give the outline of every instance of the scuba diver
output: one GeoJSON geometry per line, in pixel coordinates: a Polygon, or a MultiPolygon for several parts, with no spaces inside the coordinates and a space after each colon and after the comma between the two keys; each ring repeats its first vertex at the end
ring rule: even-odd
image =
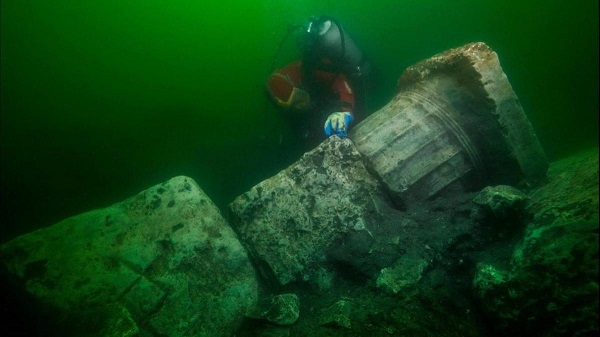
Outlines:
{"type": "Polygon", "coordinates": [[[303,128],[303,137],[308,138],[318,132],[324,132],[326,136],[335,135],[346,138],[351,123],[355,121],[364,108],[364,92],[356,92],[356,89],[365,90],[367,77],[371,74],[371,67],[364,55],[340,24],[333,18],[326,16],[313,17],[304,25],[291,26],[280,47],[291,32],[298,32],[302,59],[293,61],[284,67],[271,72],[266,84],[266,92],[275,103],[286,111],[286,117],[294,119],[295,127],[303,128]],[[320,127],[324,131],[317,131],[320,127]]]}

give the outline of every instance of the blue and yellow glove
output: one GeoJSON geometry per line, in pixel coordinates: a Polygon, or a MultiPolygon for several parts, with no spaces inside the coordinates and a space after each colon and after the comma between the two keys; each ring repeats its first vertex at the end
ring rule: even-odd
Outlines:
{"type": "Polygon", "coordinates": [[[353,119],[353,115],[348,112],[343,111],[339,112],[335,112],[329,115],[324,125],[324,131],[327,136],[336,135],[340,137],[346,137],[349,129],[350,124],[353,119]]]}

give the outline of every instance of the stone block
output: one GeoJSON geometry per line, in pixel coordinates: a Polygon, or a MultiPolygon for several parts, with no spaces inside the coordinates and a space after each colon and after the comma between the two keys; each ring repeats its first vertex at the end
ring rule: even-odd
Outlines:
{"type": "Polygon", "coordinates": [[[230,207],[240,239],[247,248],[257,266],[265,277],[284,285],[297,280],[306,280],[318,278],[319,265],[326,260],[326,251],[332,242],[350,231],[360,231],[369,234],[369,216],[377,213],[378,204],[382,203],[378,182],[368,173],[360,155],[348,138],[343,139],[333,136],[324,141],[320,146],[305,154],[300,160],[271,178],[260,183],[231,203],[230,207]]]}
{"type": "Polygon", "coordinates": [[[56,308],[66,320],[70,317],[82,317],[78,312],[85,309],[93,320],[102,315],[99,311],[113,303],[121,304],[141,330],[167,336],[230,336],[257,302],[257,279],[246,253],[236,236],[216,207],[193,180],[187,177],[177,177],[146,190],[120,203],[72,217],[56,224],[16,238],[1,246],[2,266],[9,276],[24,287],[33,297],[56,308]]]}

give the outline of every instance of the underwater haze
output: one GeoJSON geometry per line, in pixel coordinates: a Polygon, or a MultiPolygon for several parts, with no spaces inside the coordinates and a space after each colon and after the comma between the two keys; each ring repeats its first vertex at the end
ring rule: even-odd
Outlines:
{"type": "Polygon", "coordinates": [[[305,22],[311,15],[331,15],[338,19],[381,73],[380,83],[367,97],[369,112],[379,109],[393,97],[398,77],[406,67],[437,53],[472,42],[482,41],[494,49],[550,161],[598,145],[598,0],[523,0],[404,0],[348,1],[282,0],[163,1],[151,0],[1,0],[1,241],[53,224],[69,216],[110,205],[178,175],[192,176],[222,211],[236,197],[297,160],[307,146],[289,143],[290,128],[263,92],[264,83],[273,66],[281,66],[298,56],[293,38],[279,47],[290,25],[305,22]]]}

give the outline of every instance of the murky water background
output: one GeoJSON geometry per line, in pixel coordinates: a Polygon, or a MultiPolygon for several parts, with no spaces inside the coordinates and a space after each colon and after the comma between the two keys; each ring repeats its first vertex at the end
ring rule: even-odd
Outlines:
{"type": "Polygon", "coordinates": [[[483,41],[494,49],[551,161],[598,144],[598,0],[583,0],[572,3],[556,0],[545,1],[469,0],[449,1],[417,0],[339,1],[227,0],[214,2],[183,0],[164,1],[150,0],[140,1],[1,0],[1,242],[34,229],[47,226],[69,216],[113,204],[176,175],[190,175],[222,209],[238,195],[296,160],[307,146],[289,141],[290,128],[263,94],[263,83],[273,64],[282,65],[297,56],[292,38],[273,59],[288,25],[302,22],[312,15],[328,14],[336,17],[382,73],[380,84],[367,98],[371,112],[382,106],[393,96],[396,80],[405,68],[436,53],[474,41],[483,41]]]}

